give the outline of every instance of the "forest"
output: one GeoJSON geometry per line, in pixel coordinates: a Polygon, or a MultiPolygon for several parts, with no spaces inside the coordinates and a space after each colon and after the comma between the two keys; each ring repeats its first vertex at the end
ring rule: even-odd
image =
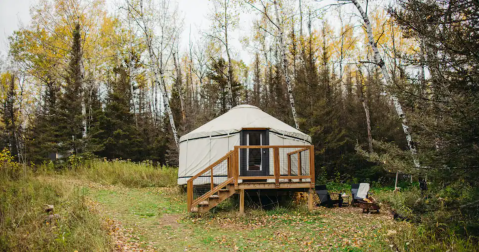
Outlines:
{"type": "Polygon", "coordinates": [[[185,36],[191,28],[184,25],[184,14],[175,0],[120,0],[113,9],[103,0],[38,0],[31,7],[31,22],[14,32],[8,39],[9,51],[0,57],[0,135],[0,149],[8,149],[15,161],[33,169],[39,165],[51,165],[57,170],[69,169],[72,163],[93,159],[147,161],[159,166],[178,166],[178,138],[238,105],[251,104],[311,136],[315,151],[316,176],[318,183],[335,182],[373,182],[379,184],[393,184],[397,172],[405,181],[423,179],[431,182],[429,203],[405,202],[408,211],[431,224],[442,223],[461,235],[478,238],[479,232],[479,182],[479,2],[475,0],[324,1],[302,0],[211,0],[209,13],[204,13],[209,25],[196,36],[185,36]]]}

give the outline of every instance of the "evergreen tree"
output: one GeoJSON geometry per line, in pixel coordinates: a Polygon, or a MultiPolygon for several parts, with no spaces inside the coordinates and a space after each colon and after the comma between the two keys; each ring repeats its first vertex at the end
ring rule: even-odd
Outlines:
{"type": "Polygon", "coordinates": [[[103,143],[103,150],[95,152],[98,155],[109,159],[124,158],[136,161],[141,160],[140,156],[141,140],[138,131],[135,126],[134,114],[131,111],[131,96],[129,76],[125,66],[123,64],[113,69],[114,77],[110,82],[110,90],[108,94],[104,111],[98,118],[99,122],[98,124],[99,130],[96,134],[96,138],[100,139],[103,143]]]}
{"type": "Polygon", "coordinates": [[[7,73],[5,76],[7,78],[3,81],[9,82],[0,84],[6,84],[7,87],[5,100],[3,101],[1,113],[2,111],[2,120],[4,128],[3,137],[5,142],[4,146],[8,148],[13,156],[19,158],[18,141],[18,134],[17,129],[18,125],[17,118],[17,110],[14,105],[16,97],[15,86],[15,75],[7,73]]]}
{"type": "Polygon", "coordinates": [[[57,129],[57,123],[59,122],[58,103],[59,97],[61,94],[59,85],[52,79],[54,78],[47,77],[45,81],[45,88],[41,98],[42,102],[41,104],[35,112],[35,116],[32,123],[32,127],[28,130],[26,144],[29,159],[36,163],[42,163],[51,159],[55,160],[58,148],[59,135],[57,129]]]}
{"type": "Polygon", "coordinates": [[[60,153],[67,154],[71,152],[73,154],[80,154],[83,150],[83,140],[82,142],[84,125],[83,126],[84,118],[82,111],[82,84],[83,80],[81,63],[82,61],[81,34],[81,28],[79,23],[77,23],[72,33],[72,44],[68,68],[66,72],[66,82],[63,93],[58,102],[58,110],[59,120],[57,126],[58,141],[60,153]]]}

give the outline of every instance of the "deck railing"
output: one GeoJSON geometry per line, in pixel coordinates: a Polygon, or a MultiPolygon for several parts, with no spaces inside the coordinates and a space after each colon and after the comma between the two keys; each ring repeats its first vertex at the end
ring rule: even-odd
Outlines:
{"type": "Polygon", "coordinates": [[[265,146],[235,146],[234,153],[234,163],[237,167],[233,168],[235,177],[235,186],[241,181],[254,180],[262,179],[273,180],[277,187],[283,182],[307,182],[303,180],[308,180],[314,188],[315,175],[314,166],[314,146],[310,145],[279,145],[277,146],[271,145],[265,146]],[[242,149],[268,149],[270,160],[269,164],[270,174],[263,176],[239,176],[239,167],[242,153],[241,152],[242,149]]]}
{"type": "Polygon", "coordinates": [[[234,184],[236,189],[239,183],[246,183],[252,180],[266,180],[275,183],[276,187],[280,187],[280,183],[300,182],[305,183],[310,182],[310,188],[314,188],[315,177],[314,162],[314,146],[310,145],[284,145],[278,146],[269,145],[265,146],[235,146],[233,150],[191,178],[187,182],[187,201],[189,212],[191,208],[227,186],[234,184]],[[247,149],[267,149],[269,152],[269,158],[268,162],[269,174],[262,176],[240,176],[240,165],[241,155],[246,155],[240,151],[247,149]],[[202,193],[200,189],[204,190],[202,193]],[[197,189],[195,194],[195,188],[197,189]]]}
{"type": "Polygon", "coordinates": [[[233,166],[234,160],[233,151],[230,151],[224,156],[191,178],[187,182],[187,201],[188,209],[191,209],[191,206],[196,205],[214,193],[224,187],[228,184],[233,182],[233,166]],[[202,185],[197,192],[201,192],[202,190],[207,193],[194,193],[194,185],[202,185]],[[207,189],[205,189],[205,185],[208,185],[207,189]],[[229,182],[224,185],[227,180],[229,182]]]}

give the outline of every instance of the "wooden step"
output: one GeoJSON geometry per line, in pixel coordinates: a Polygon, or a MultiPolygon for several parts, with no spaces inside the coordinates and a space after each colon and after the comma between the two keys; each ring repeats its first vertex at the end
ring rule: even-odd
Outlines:
{"type": "Polygon", "coordinates": [[[198,207],[192,207],[191,212],[194,213],[198,213],[198,209],[199,211],[198,207]]]}
{"type": "Polygon", "coordinates": [[[212,195],[208,198],[211,199],[219,199],[219,195],[212,195]]]}
{"type": "Polygon", "coordinates": [[[198,205],[201,206],[208,206],[209,204],[209,202],[207,201],[201,201],[203,202],[199,202],[198,205]]]}

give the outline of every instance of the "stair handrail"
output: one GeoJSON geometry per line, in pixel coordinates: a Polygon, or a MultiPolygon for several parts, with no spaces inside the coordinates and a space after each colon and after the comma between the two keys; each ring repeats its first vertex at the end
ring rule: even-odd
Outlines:
{"type": "MultiPolygon", "coordinates": [[[[213,168],[222,162],[232,157],[234,152],[235,151],[230,151],[224,156],[198,173],[192,177],[187,181],[187,206],[190,212],[192,206],[195,201],[193,199],[193,181],[200,176],[210,170],[211,170],[211,176],[213,179],[213,168]]],[[[227,181],[231,182],[230,178],[232,178],[232,167],[233,163],[230,159],[228,163],[227,181]]],[[[213,182],[211,180],[211,190],[214,190],[213,182]]]]}
{"type": "Polygon", "coordinates": [[[206,200],[208,198],[212,195],[225,187],[229,184],[232,183],[234,178],[230,178],[225,181],[206,193],[195,200],[193,201],[192,205],[196,205],[202,201],[206,200]]]}

